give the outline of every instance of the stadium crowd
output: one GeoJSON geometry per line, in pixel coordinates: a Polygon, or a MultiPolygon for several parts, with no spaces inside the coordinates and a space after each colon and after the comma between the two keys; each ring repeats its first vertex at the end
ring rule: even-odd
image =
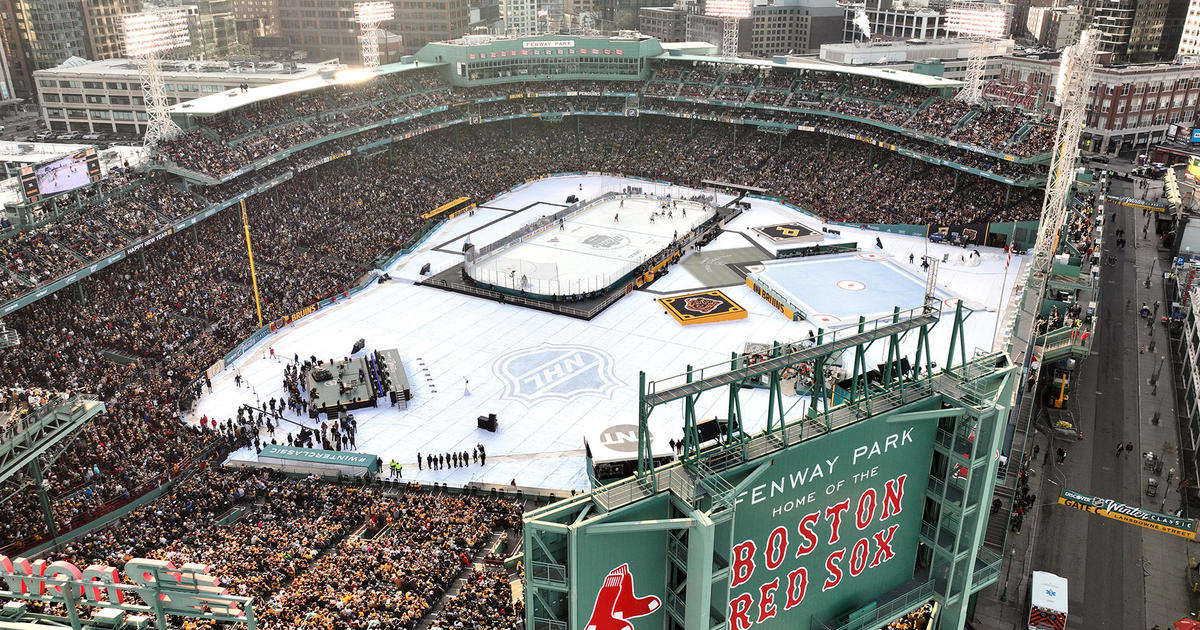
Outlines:
{"type": "MultiPolygon", "coordinates": [[[[639,93],[647,97],[683,96],[738,104],[749,102],[776,108],[791,107],[826,111],[883,122],[1001,152],[1030,156],[1047,153],[1054,135],[1021,131],[1033,127],[1020,111],[996,108],[984,110],[971,118],[971,106],[933,94],[930,90],[896,83],[815,71],[804,73],[782,70],[761,73],[725,65],[702,64],[696,69],[682,71],[662,65],[648,82],[552,81],[518,82],[492,87],[453,88],[442,82],[433,71],[387,75],[364,83],[340,84],[288,98],[274,98],[235,113],[202,121],[202,127],[161,146],[162,156],[177,165],[214,177],[224,177],[268,156],[350,128],[394,120],[402,116],[429,113],[438,105],[452,108],[441,114],[451,118],[484,117],[527,113],[595,111],[596,102],[611,101],[613,106],[601,106],[600,111],[623,111],[623,98],[614,96],[639,93]],[[510,97],[503,100],[476,104],[475,99],[510,97]],[[549,93],[570,93],[571,98],[543,97],[549,93]],[[611,94],[614,98],[597,100],[586,98],[611,94]]],[[[779,108],[765,110],[781,122],[796,122],[805,116],[779,108]]],[[[641,107],[651,110],[677,103],[650,97],[641,107]]],[[[732,111],[724,106],[718,108],[724,115],[741,117],[763,113],[755,110],[732,111]]]]}
{"type": "MultiPolygon", "coordinates": [[[[344,158],[305,171],[248,203],[264,317],[272,320],[344,291],[423,228],[422,212],[461,195],[485,200],[519,183],[553,170],[619,172],[695,185],[704,179],[724,179],[762,187],[830,219],[854,222],[950,224],[1027,218],[1037,209],[1037,195],[1018,188],[1006,205],[1003,185],[853,141],[802,132],[783,139],[718,123],[649,118],[644,121],[585,119],[578,126],[535,122],[485,125],[430,133],[375,157],[344,158]]],[[[232,209],[196,225],[190,234],[160,240],[137,256],[91,276],[78,290],[60,292],[10,316],[9,324],[38,344],[25,344],[0,356],[0,382],[29,387],[92,392],[108,402],[109,413],[89,426],[48,478],[58,518],[64,526],[116,500],[127,499],[154,487],[205,443],[175,419],[176,409],[197,395],[205,370],[257,327],[239,213],[232,209]]],[[[179,216],[181,211],[160,209],[183,193],[161,180],[126,194],[153,217],[179,216]]],[[[1,543],[28,537],[27,521],[0,523],[1,543]]],[[[178,200],[194,211],[198,198],[213,199],[237,190],[224,184],[178,200]]],[[[251,444],[254,436],[232,430],[224,436],[233,444],[251,444]]]]}
{"type": "MultiPolygon", "coordinates": [[[[409,489],[401,491],[327,483],[311,478],[299,479],[254,469],[227,470],[208,465],[153,502],[138,509],[116,523],[76,539],[49,554],[48,560],[65,560],[80,566],[95,562],[119,567],[132,556],[168,560],[178,566],[189,561],[211,565],[220,585],[229,588],[231,594],[256,597],[258,625],[265,629],[411,628],[436,606],[458,576],[476,579],[469,567],[488,541],[520,527],[520,504],[491,497],[446,494],[409,489]]],[[[466,590],[468,596],[488,602],[499,592],[498,584],[484,583],[466,590]]],[[[511,590],[507,616],[495,617],[493,628],[517,628],[521,619],[512,615],[511,590]]],[[[468,597],[462,593],[448,600],[441,614],[457,614],[468,597]]],[[[489,609],[478,607],[474,614],[487,614],[489,609]]]]}
{"type": "MultiPolygon", "coordinates": [[[[394,493],[217,469],[213,464],[229,450],[253,443],[259,428],[215,418],[211,429],[180,423],[178,412],[208,386],[206,370],[258,327],[239,211],[232,209],[143,247],[139,252],[5,318],[29,342],[0,353],[1,410],[11,422],[57,392],[86,392],[105,401],[107,412],[81,429],[45,474],[56,530],[67,531],[175,479],[173,489],[118,523],[71,542],[57,557],[114,563],[134,555],[211,563],[234,592],[262,597],[261,622],[268,628],[411,628],[430,612],[490,536],[518,525],[519,507],[501,500],[414,492],[394,493]]],[[[426,133],[381,152],[348,156],[342,151],[452,114],[444,113],[314,147],[289,160],[223,184],[186,189],[163,176],[114,172],[75,209],[65,206],[40,227],[0,234],[0,298],[12,298],[143,238],[161,233],[180,219],[280,175],[292,178],[247,201],[264,320],[279,318],[344,291],[424,229],[423,213],[460,195],[484,200],[548,172],[589,171],[617,172],[693,185],[712,178],[762,187],[826,218],[853,222],[961,223],[1029,218],[1037,209],[1037,195],[829,133],[764,134],[734,125],[657,116],[582,118],[575,124],[523,121],[454,127],[426,133]]],[[[213,129],[218,138],[192,133],[163,148],[179,164],[224,174],[287,146],[368,121],[418,111],[453,93],[429,75],[266,105],[244,121],[231,120],[213,129]]],[[[436,622],[487,625],[469,614],[486,604],[486,623],[509,628],[521,615],[501,574],[471,572],[466,586],[447,602],[436,622]]],[[[20,477],[1,486],[7,518],[0,520],[0,551],[22,550],[48,538],[33,485],[20,477]]],[[[847,89],[863,99],[892,98],[885,86],[846,85],[826,79],[796,79],[793,87],[821,96],[847,89]]],[[[783,84],[777,76],[737,76],[729,90],[783,84]]],[[[962,109],[939,105],[933,119],[948,133],[962,116],[962,109]]],[[[689,75],[690,86],[721,79],[721,72],[689,75]]],[[[585,98],[602,99],[607,87],[597,83],[585,98]]]]}

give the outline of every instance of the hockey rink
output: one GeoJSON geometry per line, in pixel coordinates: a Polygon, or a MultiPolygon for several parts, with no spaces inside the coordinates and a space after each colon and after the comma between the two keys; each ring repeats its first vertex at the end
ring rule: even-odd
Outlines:
{"type": "Polygon", "coordinates": [[[599,200],[513,244],[481,259],[469,268],[469,275],[479,282],[540,295],[569,295],[599,290],[615,284],[637,267],[666,249],[671,242],[715,215],[714,209],[697,202],[635,196],[599,200]]]}
{"type": "MultiPolygon", "coordinates": [[[[857,324],[859,317],[864,316],[869,320],[891,315],[895,306],[904,311],[923,306],[926,288],[924,271],[919,267],[909,270],[897,265],[881,253],[868,251],[855,253],[829,255],[798,259],[773,261],[752,267],[750,277],[754,282],[771,290],[811,322],[829,328],[838,328],[857,324]]],[[[953,296],[942,290],[935,290],[941,308],[954,301],[953,296]]]]}
{"type": "MultiPolygon", "coordinates": [[[[701,252],[691,252],[663,278],[626,296],[589,322],[415,284],[424,263],[441,270],[462,262],[462,242],[492,242],[530,222],[568,194],[594,198],[618,185],[644,183],[612,177],[568,176],[534,181],[481,205],[478,212],[449,220],[415,251],[386,270],[394,278],[280,329],[219,373],[188,419],[197,424],[201,415],[220,420],[236,416],[237,406],[284,396],[283,369],[293,356],[342,359],[358,338],[365,338],[367,350],[397,348],[415,396],[406,410],[381,405],[354,411],[358,426],[357,450],[404,463],[404,479],[461,486],[473,481],[570,491],[588,489],[583,437],[636,426],[639,373],[653,381],[678,375],[687,367],[727,363],[731,352],[742,352],[746,344],[806,339],[814,323],[791,320],[724,270],[725,251],[743,261],[748,250],[759,250],[766,261],[776,248],[752,228],[798,219],[820,231],[821,221],[772,201],[756,200],[701,252]],[[655,299],[716,287],[748,311],[747,319],[682,327],[663,312],[655,299]],[[417,455],[469,450],[482,443],[488,452],[486,466],[418,470],[417,455]],[[495,412],[500,427],[495,434],[476,428],[476,417],[495,412]],[[246,380],[239,389],[233,381],[236,373],[246,380]]],[[[1015,255],[1008,269],[1003,251],[984,247],[976,265],[958,264],[963,249],[913,237],[842,228],[826,242],[873,243],[877,235],[885,248],[872,250],[913,275],[908,255],[945,257],[937,278],[938,289],[982,306],[966,322],[967,351],[989,348],[1023,261],[1015,255]]],[[[682,437],[682,405],[658,407],[648,422],[656,441],[682,437]]],[[[747,433],[764,429],[768,396],[766,390],[747,389],[741,397],[747,433]]],[[[725,417],[725,399],[712,394],[699,397],[696,412],[700,418],[725,417]]],[[[935,357],[948,346],[951,324],[948,317],[930,333],[935,357]]],[[[808,407],[804,396],[784,401],[791,419],[808,407]]],[[[885,344],[873,344],[868,362],[884,362],[885,344]]],[[[319,427],[320,420],[288,415],[295,423],[319,427]]],[[[700,194],[683,188],[663,187],[675,196],[700,194]]],[[[245,449],[231,459],[252,461],[257,456],[245,449]]],[[[614,227],[604,212],[594,229],[614,227]]],[[[913,334],[903,351],[911,356],[917,342],[913,334]]],[[[648,221],[634,232],[649,238],[648,221]]],[[[286,429],[275,433],[279,443],[285,443],[286,429]]],[[[670,237],[665,227],[655,233],[670,237]]]]}

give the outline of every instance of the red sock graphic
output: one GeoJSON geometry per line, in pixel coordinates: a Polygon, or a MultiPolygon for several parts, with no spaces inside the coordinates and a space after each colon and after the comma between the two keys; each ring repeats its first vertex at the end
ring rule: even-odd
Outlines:
{"type": "Polygon", "coordinates": [[[633,630],[633,626],[627,620],[650,614],[660,606],[661,601],[657,596],[637,597],[634,594],[633,578],[626,563],[610,571],[598,594],[592,615],[585,630],[633,630]]]}
{"type": "Polygon", "coordinates": [[[648,615],[659,607],[661,601],[657,596],[636,597],[634,593],[633,576],[629,573],[627,565],[622,565],[615,570],[622,574],[621,587],[614,613],[623,619],[630,619],[648,615]]]}

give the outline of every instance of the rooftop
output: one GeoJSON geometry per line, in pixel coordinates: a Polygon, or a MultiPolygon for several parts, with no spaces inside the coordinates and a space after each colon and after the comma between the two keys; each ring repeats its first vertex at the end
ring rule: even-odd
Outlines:
{"type": "MultiPolygon", "coordinates": [[[[192,77],[199,76],[218,79],[266,81],[282,81],[312,75],[324,70],[342,67],[336,60],[314,63],[302,63],[256,62],[234,63],[219,61],[166,60],[161,63],[164,75],[169,78],[184,76],[192,77]]],[[[54,76],[58,75],[137,78],[139,71],[140,63],[124,58],[89,61],[72,58],[60,66],[36,71],[34,76],[54,76]]]]}
{"type": "Polygon", "coordinates": [[[332,65],[321,69],[322,71],[302,78],[251,88],[247,91],[231,90],[194,99],[171,107],[171,112],[191,115],[210,116],[262,101],[312,90],[328,86],[355,83],[396,72],[434,66],[430,64],[419,65],[417,62],[389,64],[370,69],[364,68],[349,68],[342,65],[332,65]]]}
{"type": "Polygon", "coordinates": [[[898,82],[925,88],[958,88],[965,84],[962,81],[920,74],[908,71],[879,67],[846,65],[827,62],[814,57],[776,57],[772,59],[722,57],[681,54],[681,55],[662,55],[660,59],[700,62],[735,64],[739,65],[830,72],[834,72],[898,82]]]}

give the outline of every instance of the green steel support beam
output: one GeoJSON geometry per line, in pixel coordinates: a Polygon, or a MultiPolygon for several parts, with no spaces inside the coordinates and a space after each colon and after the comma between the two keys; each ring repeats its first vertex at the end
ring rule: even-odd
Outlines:
{"type": "Polygon", "coordinates": [[[647,403],[646,388],[646,376],[644,371],[639,371],[639,408],[638,431],[638,462],[637,473],[638,477],[644,479],[648,477],[653,490],[657,492],[657,481],[653,473],[653,450],[648,425],[648,419],[654,407],[647,403]]]}
{"type": "MultiPolygon", "coordinates": [[[[700,448],[695,407],[696,394],[685,397],[684,417],[685,436],[684,434],[685,445],[683,451],[683,459],[687,460],[691,460],[698,456],[700,448]]],[[[691,383],[694,377],[692,365],[687,365],[687,382],[691,383]]]]}
{"type": "Polygon", "coordinates": [[[631,532],[656,531],[691,528],[694,524],[693,518],[676,518],[674,519],[659,519],[636,521],[628,521],[612,523],[602,523],[591,525],[588,529],[588,534],[617,534],[631,532]]]}
{"type": "Polygon", "coordinates": [[[886,421],[890,423],[896,422],[899,423],[919,421],[930,419],[953,418],[960,418],[967,414],[966,410],[960,409],[940,409],[924,411],[896,413],[888,417],[886,421]]]}
{"type": "Polygon", "coordinates": [[[35,418],[26,420],[27,426],[10,439],[0,444],[0,484],[27,466],[34,460],[59,442],[66,439],[93,418],[105,411],[105,406],[102,402],[88,400],[78,397],[74,397],[53,407],[43,407],[35,418]]]}
{"type": "Polygon", "coordinates": [[[45,486],[39,458],[35,457],[30,463],[28,469],[33,484],[37,491],[40,506],[47,530],[51,539],[57,538],[59,533],[54,518],[52,506],[47,492],[45,486]]]}

